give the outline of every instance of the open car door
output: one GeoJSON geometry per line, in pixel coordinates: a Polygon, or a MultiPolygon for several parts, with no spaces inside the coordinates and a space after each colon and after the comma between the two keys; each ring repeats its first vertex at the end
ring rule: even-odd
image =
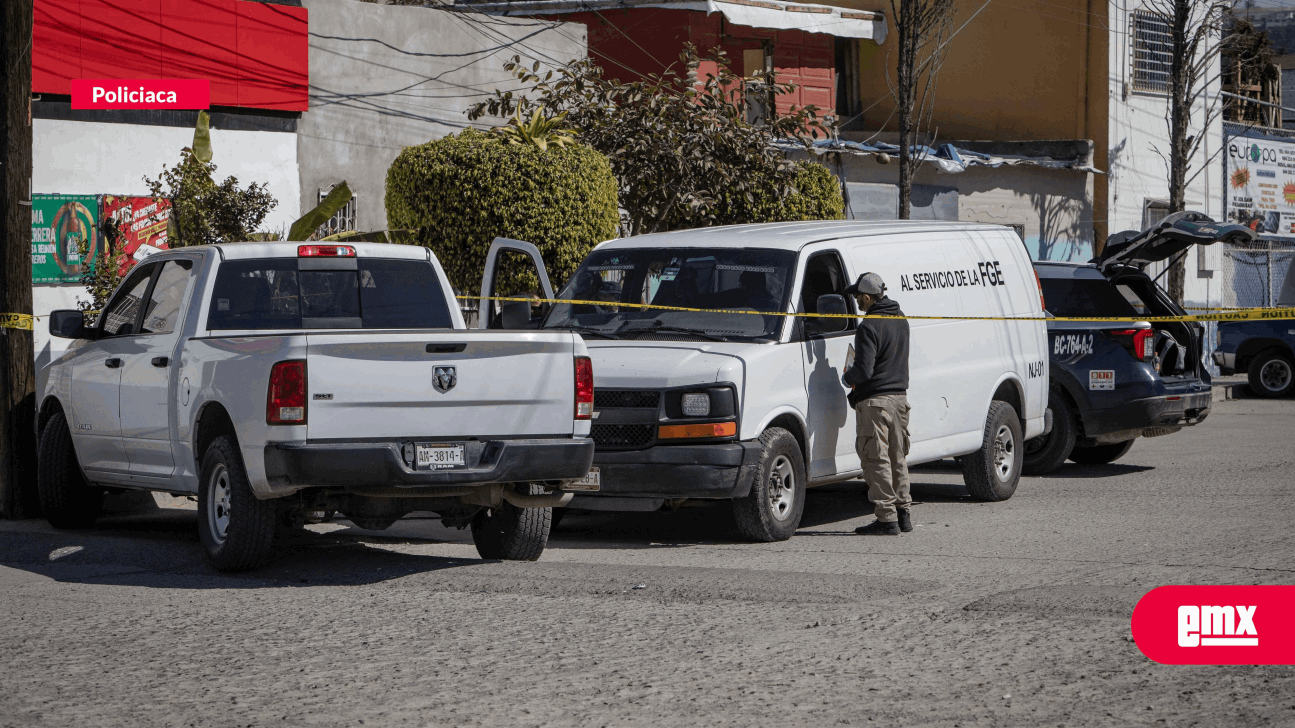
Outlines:
{"type": "Polygon", "coordinates": [[[1186,211],[1168,215],[1158,223],[1142,231],[1124,231],[1110,236],[1102,252],[1095,261],[1099,269],[1105,271],[1112,266],[1125,265],[1140,267],[1169,258],[1196,245],[1209,245],[1220,241],[1236,244],[1250,243],[1257,235],[1248,227],[1239,224],[1217,223],[1203,213],[1186,211]]]}
{"type": "Polygon", "coordinates": [[[509,329],[537,328],[543,312],[551,305],[554,295],[540,251],[533,243],[495,237],[488,251],[480,291],[478,328],[509,329]],[[492,297],[512,297],[529,299],[539,306],[525,301],[491,301],[492,297]],[[532,311],[538,307],[543,311],[532,311]]]}

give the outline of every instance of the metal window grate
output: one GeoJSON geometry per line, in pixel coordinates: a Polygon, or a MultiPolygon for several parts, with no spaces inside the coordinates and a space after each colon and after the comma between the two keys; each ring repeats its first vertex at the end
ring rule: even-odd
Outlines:
{"type": "Polygon", "coordinates": [[[595,409],[614,408],[656,408],[659,404],[660,393],[655,391],[611,390],[595,389],[595,409]]]}
{"type": "Polygon", "coordinates": [[[1172,32],[1170,20],[1162,15],[1146,11],[1135,11],[1132,18],[1133,58],[1133,78],[1132,87],[1134,91],[1162,94],[1168,94],[1171,88],[1172,32]]]}
{"type": "Polygon", "coordinates": [[[591,427],[591,436],[597,448],[614,449],[628,449],[648,446],[654,439],[654,426],[642,424],[634,425],[600,425],[596,424],[591,427]]]}
{"type": "MultiPolygon", "coordinates": [[[[357,196],[353,194],[350,200],[327,221],[315,231],[314,239],[319,239],[343,232],[357,231],[357,196]]],[[[318,189],[318,202],[322,203],[335,186],[318,189]]]]}

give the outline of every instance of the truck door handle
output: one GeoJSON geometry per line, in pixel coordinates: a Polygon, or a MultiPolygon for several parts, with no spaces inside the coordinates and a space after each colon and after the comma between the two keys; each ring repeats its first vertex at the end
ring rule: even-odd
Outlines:
{"type": "Polygon", "coordinates": [[[156,357],[151,360],[151,364],[155,367],[163,368],[169,366],[169,357],[156,357]]]}
{"type": "Polygon", "coordinates": [[[109,368],[120,368],[123,364],[122,359],[118,358],[110,358],[105,360],[105,365],[109,368]]]}
{"type": "Polygon", "coordinates": [[[434,343],[429,343],[425,348],[427,353],[456,353],[463,352],[466,347],[466,343],[446,343],[442,344],[434,343]]]}

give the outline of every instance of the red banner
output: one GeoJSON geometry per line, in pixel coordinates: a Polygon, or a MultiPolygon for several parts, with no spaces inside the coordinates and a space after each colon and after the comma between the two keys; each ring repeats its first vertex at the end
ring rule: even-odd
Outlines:
{"type": "Polygon", "coordinates": [[[113,219],[122,234],[120,245],[125,254],[121,261],[118,272],[122,276],[138,261],[157,251],[168,249],[168,228],[171,205],[171,200],[146,197],[121,197],[105,195],[100,200],[100,219],[113,219]]]}
{"type": "Polygon", "coordinates": [[[203,79],[165,80],[138,79],[134,80],[91,80],[75,79],[70,81],[72,109],[207,109],[210,105],[210,81],[203,79]]]}
{"type": "Polygon", "coordinates": [[[1151,660],[1164,664],[1199,665],[1226,665],[1295,664],[1295,586],[1177,586],[1158,587],[1142,597],[1132,613],[1132,632],[1139,649],[1151,660]]]}

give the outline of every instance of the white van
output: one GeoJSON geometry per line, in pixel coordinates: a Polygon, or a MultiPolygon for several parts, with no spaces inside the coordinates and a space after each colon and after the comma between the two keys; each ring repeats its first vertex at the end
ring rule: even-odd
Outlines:
{"type": "Polygon", "coordinates": [[[984,501],[1005,500],[1017,487],[1026,440],[1044,433],[1049,361],[1044,321],[1012,321],[1012,317],[1042,317],[1041,291],[1022,240],[1008,227],[967,223],[819,221],[706,228],[612,240],[596,246],[554,300],[536,248],[526,243],[497,239],[488,255],[482,297],[516,295],[497,280],[501,256],[523,255],[536,265],[546,303],[534,318],[530,304],[481,301],[481,325],[494,328],[551,328],[575,330],[585,338],[595,371],[594,467],[569,507],[604,510],[653,510],[689,499],[732,499],[742,533],[757,541],[785,540],[795,532],[803,510],[805,488],[855,478],[862,472],[855,448],[855,416],[840,378],[853,345],[853,320],[791,317],[775,313],[857,312],[844,288],[864,272],[877,272],[907,316],[1002,317],[1006,320],[911,320],[909,464],[960,456],[970,495],[984,501]],[[704,310],[691,311],[630,308],[617,303],[651,304],[704,310]]]}

